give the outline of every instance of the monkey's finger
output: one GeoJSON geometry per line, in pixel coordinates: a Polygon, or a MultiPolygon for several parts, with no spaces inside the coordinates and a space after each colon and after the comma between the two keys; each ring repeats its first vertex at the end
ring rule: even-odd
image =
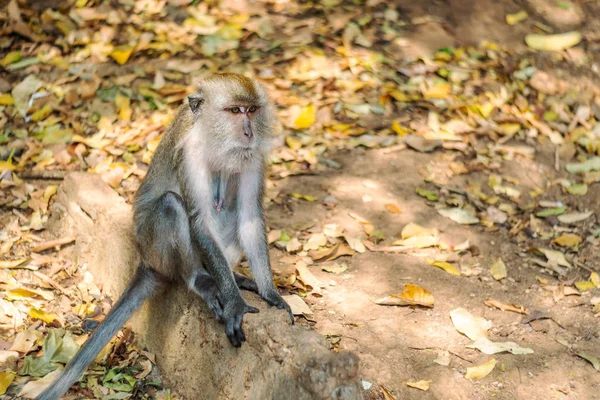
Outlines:
{"type": "Polygon", "coordinates": [[[233,324],[227,324],[226,329],[226,334],[232,346],[236,347],[240,347],[241,343],[238,338],[236,334],[236,330],[234,329],[233,324]]]}
{"type": "Polygon", "coordinates": [[[252,306],[247,305],[246,308],[245,312],[250,313],[259,313],[260,311],[259,309],[252,306]]]}

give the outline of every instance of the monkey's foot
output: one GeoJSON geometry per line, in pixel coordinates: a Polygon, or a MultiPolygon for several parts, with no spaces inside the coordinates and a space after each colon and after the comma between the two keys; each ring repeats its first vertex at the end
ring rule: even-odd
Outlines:
{"type": "Polygon", "coordinates": [[[241,296],[231,299],[225,304],[223,312],[225,331],[230,343],[235,347],[240,347],[241,345],[246,339],[242,326],[243,317],[245,313],[259,313],[258,309],[247,304],[241,296]]]}
{"type": "Polygon", "coordinates": [[[261,294],[261,296],[269,305],[277,307],[279,309],[286,310],[289,314],[292,325],[295,324],[295,319],[290,307],[276,290],[276,289],[265,294],[261,294]]]}

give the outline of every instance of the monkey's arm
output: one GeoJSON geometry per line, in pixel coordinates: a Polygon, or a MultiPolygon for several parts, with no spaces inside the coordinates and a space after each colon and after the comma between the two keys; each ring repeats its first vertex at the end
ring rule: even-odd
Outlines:
{"type": "Polygon", "coordinates": [[[250,263],[251,269],[258,288],[259,295],[269,304],[285,310],[289,313],[292,324],[294,324],[294,316],[289,306],[280,295],[275,287],[270,266],[270,262],[262,203],[264,192],[264,169],[254,170],[249,169],[241,174],[238,204],[239,210],[239,234],[241,243],[250,263]]]}

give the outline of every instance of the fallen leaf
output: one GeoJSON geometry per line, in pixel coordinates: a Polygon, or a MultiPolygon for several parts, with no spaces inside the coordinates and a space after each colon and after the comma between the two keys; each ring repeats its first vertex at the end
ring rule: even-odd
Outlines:
{"type": "Polygon", "coordinates": [[[536,216],[541,218],[545,218],[549,216],[557,216],[563,214],[565,210],[565,206],[562,207],[548,208],[536,213],[536,216]]]}
{"type": "Polygon", "coordinates": [[[52,292],[44,290],[31,289],[25,288],[17,288],[6,291],[6,298],[11,301],[15,300],[19,300],[38,297],[47,300],[51,300],[55,298],[52,292]]]}
{"type": "Polygon", "coordinates": [[[314,106],[311,104],[301,109],[300,113],[294,122],[294,127],[297,129],[304,129],[308,128],[313,125],[316,120],[316,114],[314,106]]]}
{"type": "Polygon", "coordinates": [[[523,21],[528,18],[528,13],[524,10],[522,10],[518,12],[513,14],[507,14],[506,17],[506,23],[511,26],[523,21]]]}
{"type": "Polygon", "coordinates": [[[585,291],[589,290],[597,288],[596,287],[596,286],[593,282],[589,281],[578,281],[574,283],[574,286],[580,291],[585,291]]]}
{"type": "Polygon", "coordinates": [[[490,272],[493,278],[498,281],[507,277],[507,271],[506,266],[502,259],[500,257],[491,267],[490,272]]]}
{"type": "Polygon", "coordinates": [[[417,187],[416,189],[416,193],[420,196],[425,198],[430,201],[437,201],[438,199],[438,194],[433,191],[417,187]]]}
{"type": "Polygon", "coordinates": [[[42,378],[34,381],[33,380],[24,385],[20,392],[18,396],[26,398],[33,399],[37,397],[44,390],[57,378],[61,371],[61,369],[56,369],[56,370],[48,374],[42,378]]]}
{"type": "Polygon", "coordinates": [[[578,235],[572,234],[565,234],[558,237],[552,241],[554,243],[562,247],[576,247],[581,243],[581,239],[578,235]]]}
{"type": "Polygon", "coordinates": [[[480,317],[474,317],[470,312],[463,308],[456,308],[449,313],[454,326],[458,331],[474,341],[478,340],[478,339],[487,337],[487,330],[491,328],[491,323],[492,322],[480,317]]]}
{"type": "Polygon", "coordinates": [[[536,50],[547,51],[559,51],[567,49],[576,45],[582,40],[582,36],[580,32],[576,31],[562,33],[553,35],[531,34],[526,35],[525,41],[528,46],[536,50]]]}
{"type": "Polygon", "coordinates": [[[317,279],[307,267],[307,264],[300,260],[295,266],[295,273],[298,279],[306,286],[308,290],[312,290],[313,294],[319,295],[321,291],[321,288],[325,286],[317,279]]]}
{"type": "Polygon", "coordinates": [[[492,342],[487,338],[483,337],[478,339],[473,343],[466,346],[468,348],[475,348],[479,350],[483,353],[488,355],[505,352],[508,352],[512,354],[519,355],[529,354],[533,353],[533,350],[529,348],[524,348],[513,342],[492,342]]]}
{"type": "Polygon", "coordinates": [[[286,247],[286,251],[293,254],[301,250],[302,250],[303,246],[301,242],[296,238],[294,238],[287,242],[286,247]]]}
{"type": "Polygon", "coordinates": [[[406,385],[423,391],[427,391],[429,388],[432,381],[428,380],[421,380],[419,381],[410,381],[406,382],[406,385]]]}
{"type": "Polygon", "coordinates": [[[308,241],[305,243],[303,247],[304,251],[315,250],[319,249],[321,247],[326,245],[327,243],[327,237],[322,233],[314,233],[316,234],[312,234],[308,241]]]}
{"type": "Polygon", "coordinates": [[[401,212],[400,208],[395,204],[390,203],[386,203],[388,204],[385,204],[385,209],[389,212],[393,214],[400,214],[401,212]]]}
{"type": "Polygon", "coordinates": [[[600,371],[600,361],[598,358],[583,352],[577,353],[578,354],[576,355],[582,358],[592,364],[592,365],[596,371],[600,371]]]}
{"type": "Polygon", "coordinates": [[[528,314],[528,310],[523,307],[518,307],[514,305],[507,304],[491,298],[487,298],[489,299],[485,300],[484,304],[489,307],[495,307],[503,311],[510,311],[518,313],[527,315],[528,314]]]}
{"type": "Polygon", "coordinates": [[[349,213],[350,216],[362,225],[364,230],[367,235],[371,235],[375,229],[372,223],[371,223],[367,220],[361,217],[354,213],[349,213]]]}
{"type": "Polygon", "coordinates": [[[134,50],[133,46],[127,45],[123,45],[121,46],[115,47],[109,54],[111,58],[113,58],[119,65],[123,65],[127,62],[134,50]]]}
{"type": "Polygon", "coordinates": [[[390,295],[375,301],[376,304],[381,305],[406,306],[412,306],[417,305],[427,307],[433,307],[434,303],[434,297],[429,291],[415,284],[406,284],[400,294],[390,295]]]}
{"type": "Polygon", "coordinates": [[[439,214],[452,220],[460,224],[475,224],[479,222],[479,219],[466,211],[466,210],[458,208],[443,208],[437,210],[439,214]]]}
{"type": "Polygon", "coordinates": [[[282,296],[283,298],[290,307],[293,315],[312,315],[313,313],[312,311],[304,301],[301,297],[295,294],[290,295],[286,295],[282,296]]]}
{"type": "Polygon", "coordinates": [[[334,238],[343,237],[344,235],[344,229],[339,226],[340,225],[334,224],[325,224],[323,228],[323,232],[326,236],[334,238]]]}
{"type": "Polygon", "coordinates": [[[124,96],[119,91],[115,97],[115,105],[119,114],[119,118],[123,121],[130,121],[132,113],[129,97],[124,96]]]}
{"type": "Polygon", "coordinates": [[[360,238],[356,237],[351,237],[347,235],[344,235],[344,239],[348,244],[350,248],[358,252],[359,253],[363,253],[367,250],[366,249],[360,238]]]}
{"type": "Polygon", "coordinates": [[[495,359],[492,359],[487,362],[483,364],[473,367],[468,367],[465,376],[466,379],[481,379],[487,376],[494,368],[497,362],[495,359]]]}
{"type": "Polygon", "coordinates": [[[439,365],[444,366],[449,366],[450,364],[451,359],[450,358],[450,354],[448,350],[437,350],[438,356],[432,361],[439,365]]]}
{"type": "Polygon", "coordinates": [[[596,272],[592,272],[590,275],[590,276],[589,280],[594,283],[594,285],[598,288],[600,288],[600,275],[596,272]]]}
{"type": "Polygon", "coordinates": [[[339,274],[345,272],[348,268],[347,264],[345,263],[341,263],[343,264],[336,264],[324,266],[322,266],[322,270],[330,273],[339,274]]]}
{"type": "Polygon", "coordinates": [[[15,351],[26,354],[30,351],[35,344],[37,340],[41,338],[42,334],[35,330],[26,330],[18,333],[13,344],[10,349],[11,351],[15,351]]]}
{"type": "Polygon", "coordinates": [[[29,310],[29,314],[32,318],[37,319],[39,319],[47,323],[51,323],[53,321],[58,318],[56,314],[52,313],[46,313],[45,311],[32,307],[29,310]]]}
{"type": "Polygon", "coordinates": [[[434,151],[436,148],[441,147],[443,143],[442,140],[437,139],[433,140],[427,139],[421,136],[407,135],[405,138],[405,144],[414,149],[420,152],[425,153],[434,151]]]}
{"type": "Polygon", "coordinates": [[[569,163],[565,165],[565,168],[569,173],[580,174],[586,173],[592,171],[600,171],[600,157],[592,157],[581,163],[569,163]]]}
{"type": "Polygon", "coordinates": [[[587,194],[588,189],[588,185],[584,183],[580,184],[575,184],[568,187],[567,186],[567,190],[569,194],[582,196],[586,194],[587,194]]]}
{"type": "Polygon", "coordinates": [[[26,356],[22,367],[19,371],[19,375],[29,376],[36,377],[41,377],[45,376],[58,368],[58,364],[52,362],[48,359],[44,357],[38,357],[26,356]]]}
{"type": "Polygon", "coordinates": [[[582,221],[588,218],[593,215],[593,212],[589,212],[577,213],[573,213],[560,215],[556,218],[562,223],[570,224],[582,221]]]}
{"type": "Polygon", "coordinates": [[[436,261],[432,259],[428,258],[427,257],[426,261],[428,264],[442,269],[446,272],[453,275],[460,276],[461,274],[459,270],[453,265],[447,262],[443,261],[436,261]]]}
{"type": "Polygon", "coordinates": [[[16,375],[16,373],[12,371],[8,370],[5,371],[1,372],[0,373],[0,395],[4,395],[6,392],[8,388],[14,379],[16,375]]]}

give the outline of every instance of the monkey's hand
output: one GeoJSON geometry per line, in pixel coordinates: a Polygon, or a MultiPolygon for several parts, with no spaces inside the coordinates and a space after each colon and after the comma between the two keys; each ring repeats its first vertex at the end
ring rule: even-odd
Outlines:
{"type": "Polygon", "coordinates": [[[295,322],[294,316],[289,305],[285,301],[282,297],[277,291],[278,290],[274,289],[265,293],[261,294],[261,296],[269,305],[277,307],[279,309],[286,310],[290,317],[292,326],[295,322]]]}
{"type": "Polygon", "coordinates": [[[242,342],[246,340],[242,327],[242,321],[245,313],[259,313],[258,309],[247,304],[241,296],[238,296],[226,302],[223,311],[223,318],[226,334],[231,344],[235,347],[241,347],[242,342]]]}

